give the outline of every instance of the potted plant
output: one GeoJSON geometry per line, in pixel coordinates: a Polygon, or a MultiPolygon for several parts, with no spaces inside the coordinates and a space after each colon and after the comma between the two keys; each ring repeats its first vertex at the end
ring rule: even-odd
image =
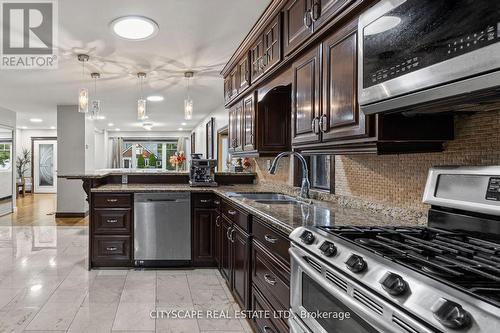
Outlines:
{"type": "Polygon", "coordinates": [[[20,182],[24,180],[24,176],[26,171],[27,171],[29,166],[31,162],[31,153],[29,149],[23,148],[21,155],[16,157],[16,168],[17,174],[19,178],[18,179],[20,182]]]}

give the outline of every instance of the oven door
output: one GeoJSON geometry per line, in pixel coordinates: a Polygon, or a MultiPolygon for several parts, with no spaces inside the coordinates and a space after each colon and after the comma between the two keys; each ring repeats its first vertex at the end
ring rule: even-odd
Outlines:
{"type": "MultiPolygon", "coordinates": [[[[411,93],[416,95],[411,98],[401,99],[399,103],[404,104],[403,100],[414,104],[425,101],[492,87],[500,83],[500,73],[488,73],[500,70],[500,1],[482,0],[459,0],[447,1],[425,0],[382,0],[360,16],[358,29],[359,59],[359,102],[362,106],[411,93]],[[446,85],[437,92],[437,86],[446,85]],[[431,89],[425,94],[419,90],[431,89]],[[482,78],[476,76],[482,74],[482,78]]],[[[396,101],[392,101],[394,107],[398,106],[396,101]]],[[[371,109],[377,110],[374,105],[371,109]]]]}
{"type": "Polygon", "coordinates": [[[291,311],[293,316],[289,319],[292,332],[337,333],[351,332],[356,333],[366,333],[437,332],[400,311],[376,294],[368,290],[359,284],[333,269],[328,268],[320,261],[313,258],[297,246],[292,246],[289,251],[291,255],[291,311]]]}

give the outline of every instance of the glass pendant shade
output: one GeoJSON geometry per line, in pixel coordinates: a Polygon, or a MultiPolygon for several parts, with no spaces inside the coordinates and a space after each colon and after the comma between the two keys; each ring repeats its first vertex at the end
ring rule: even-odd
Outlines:
{"type": "Polygon", "coordinates": [[[101,105],[101,101],[99,100],[92,100],[91,103],[91,119],[95,120],[99,120],[100,119],[101,105]]]}
{"type": "Polygon", "coordinates": [[[139,99],[137,103],[137,116],[138,120],[145,120],[146,118],[146,100],[144,99],[139,99]]]}
{"type": "Polygon", "coordinates": [[[184,115],[185,120],[190,120],[192,119],[193,111],[193,100],[188,97],[188,98],[184,100],[184,109],[185,117],[184,115]]]}
{"type": "Polygon", "coordinates": [[[81,88],[79,91],[78,106],[79,107],[78,110],[80,113],[88,113],[89,109],[89,94],[88,89],[84,88],[81,88]]]}

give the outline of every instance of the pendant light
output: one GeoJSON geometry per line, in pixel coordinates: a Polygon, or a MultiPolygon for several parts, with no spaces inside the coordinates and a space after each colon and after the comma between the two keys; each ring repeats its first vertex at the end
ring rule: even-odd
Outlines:
{"type": "Polygon", "coordinates": [[[90,117],[92,120],[96,120],[100,119],[101,106],[101,102],[97,97],[97,79],[100,79],[100,73],[94,72],[95,73],[91,73],[91,78],[94,79],[94,98],[91,102],[91,112],[90,117]]]}
{"type": "MultiPolygon", "coordinates": [[[[89,95],[88,89],[86,88],[81,88],[79,89],[78,106],[78,111],[81,113],[88,113],[89,95]]],[[[84,82],[85,78],[85,67],[84,69],[85,62],[89,62],[89,56],[85,54],[80,54],[77,56],[78,62],[79,60],[82,64],[82,83],[84,82]]]]}
{"type": "Polygon", "coordinates": [[[185,120],[190,120],[192,119],[193,111],[193,101],[190,97],[189,90],[189,80],[194,76],[194,72],[185,72],[184,76],[187,80],[187,97],[184,101],[184,116],[185,120]]]}
{"type": "Polygon", "coordinates": [[[146,119],[147,119],[146,110],[146,99],[144,99],[143,90],[143,79],[146,78],[146,73],[142,72],[140,72],[136,74],[140,81],[140,97],[137,102],[137,116],[138,120],[142,121],[146,119]]]}

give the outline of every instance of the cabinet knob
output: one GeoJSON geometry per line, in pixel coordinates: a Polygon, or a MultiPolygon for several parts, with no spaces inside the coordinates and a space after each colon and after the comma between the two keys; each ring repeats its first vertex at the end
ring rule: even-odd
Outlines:
{"type": "Polygon", "coordinates": [[[234,210],[229,210],[227,211],[229,215],[234,215],[232,216],[236,215],[237,212],[234,210]]]}

